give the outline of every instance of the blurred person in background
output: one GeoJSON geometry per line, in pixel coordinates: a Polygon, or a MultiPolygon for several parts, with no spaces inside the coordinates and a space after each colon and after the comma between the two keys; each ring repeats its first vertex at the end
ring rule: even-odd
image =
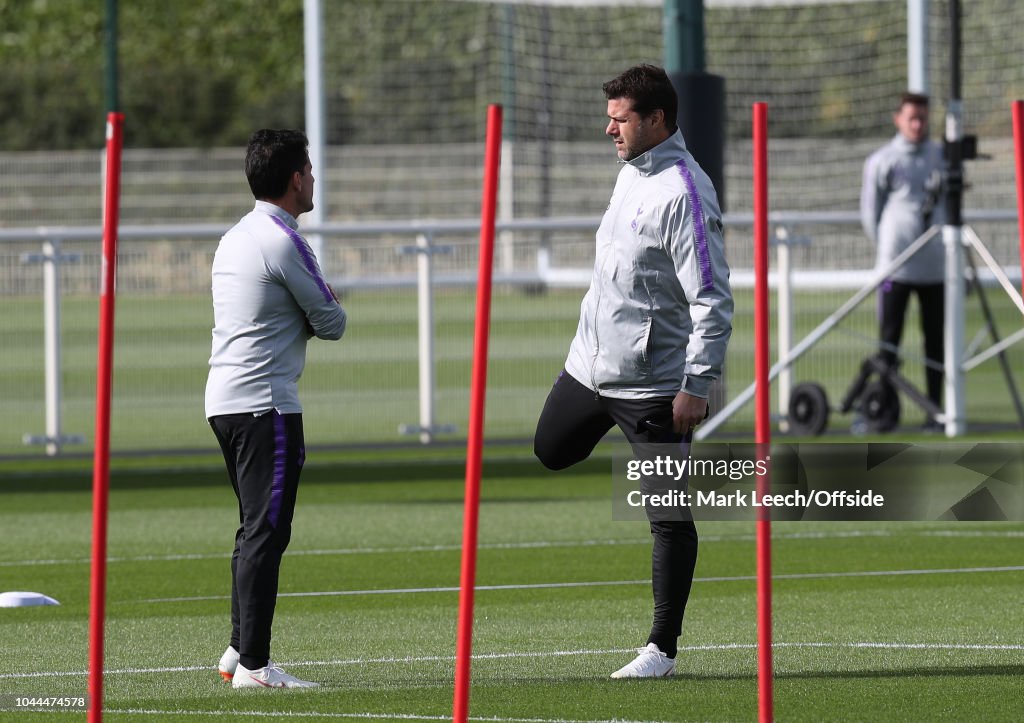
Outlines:
{"type": "MultiPolygon", "coordinates": [[[[893,117],[898,132],[889,142],[869,156],[864,165],[860,207],[863,230],[876,245],[876,269],[886,266],[930,228],[945,222],[945,198],[942,179],[944,164],[942,147],[928,138],[929,97],[905,92],[893,117]]],[[[879,358],[889,366],[896,365],[910,296],[917,295],[924,346],[927,397],[941,409],[944,348],[944,282],[945,254],[941,234],[937,234],[879,285],[878,301],[880,349],[879,358]]],[[[941,425],[929,414],[923,427],[930,431],[941,429],[941,425]]]]}

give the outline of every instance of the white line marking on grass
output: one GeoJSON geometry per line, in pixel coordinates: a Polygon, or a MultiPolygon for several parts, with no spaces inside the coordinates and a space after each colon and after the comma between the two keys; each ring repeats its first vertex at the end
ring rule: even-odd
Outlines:
{"type": "Polygon", "coordinates": [[[968,530],[964,531],[948,530],[931,530],[918,533],[923,536],[938,537],[962,537],[966,538],[973,537],[990,537],[995,536],[1013,538],[1017,538],[1024,537],[1024,531],[988,531],[978,530],[974,531],[968,530]]]}
{"type": "MultiPolygon", "coordinates": [[[[814,642],[777,642],[772,645],[773,649],[778,648],[830,648],[914,650],[1013,651],[1024,651],[1024,644],[951,644],[929,643],[893,643],[871,642],[836,643],[814,642]]],[[[680,650],[703,651],[725,650],[730,649],[757,649],[758,644],[734,644],[719,646],[696,646],[680,647],[680,650]]]]}
{"type": "MultiPolygon", "coordinates": [[[[1009,652],[1024,651],[1024,644],[893,643],[889,642],[774,642],[772,648],[871,649],[915,650],[945,650],[1009,652]]],[[[376,664],[386,665],[439,662],[454,662],[455,655],[433,655],[429,656],[417,656],[291,661],[282,661],[281,665],[287,667],[329,667],[362,666],[376,664]]],[[[631,653],[634,649],[589,649],[524,652],[480,653],[471,655],[474,661],[576,656],[621,655],[631,653]]],[[[104,670],[105,676],[215,671],[215,663],[202,665],[111,669],[104,670]]],[[[754,650],[758,647],[756,643],[726,643],[679,646],[680,652],[716,652],[738,650],[754,650]]],[[[60,677],[86,677],[89,671],[45,671],[37,672],[0,674],[0,679],[22,679],[60,677]]]]}
{"type": "MultiPolygon", "coordinates": [[[[227,711],[194,710],[120,709],[105,708],[104,712],[110,714],[160,716],[218,716],[227,718],[242,717],[302,718],[363,719],[396,720],[448,720],[450,716],[437,716],[410,714],[358,713],[299,712],[293,711],[227,711]]],[[[470,720],[483,720],[475,717],[470,720]]]]}
{"type": "Polygon", "coordinates": [[[1024,651],[1024,644],[943,644],[921,643],[892,643],[870,642],[857,642],[836,644],[832,643],[778,643],[777,647],[836,647],[882,649],[919,650],[953,650],[1006,651],[1024,651]]]}
{"type": "MultiPolygon", "coordinates": [[[[450,716],[392,713],[349,713],[282,711],[233,711],[229,713],[224,711],[194,710],[120,709],[104,708],[105,712],[110,714],[157,715],[184,716],[188,715],[205,716],[296,718],[359,719],[382,720],[422,720],[426,721],[451,720],[450,716]]],[[[592,720],[580,720],[557,718],[532,718],[468,716],[468,720],[495,723],[660,723],[656,721],[642,721],[622,719],[592,720]]]]}
{"type": "MultiPolygon", "coordinates": [[[[339,556],[373,554],[400,554],[432,552],[458,552],[462,550],[462,544],[440,544],[434,545],[294,550],[288,549],[288,557],[305,556],[339,556]]],[[[650,545],[650,537],[634,539],[537,541],[480,544],[477,549],[484,550],[542,549],[557,548],[650,545]]],[[[186,553],[159,555],[117,556],[108,558],[108,563],[178,561],[228,559],[232,556],[230,552],[211,553],[186,553]]],[[[887,531],[847,531],[843,532],[819,532],[776,534],[772,539],[823,539],[861,537],[887,537],[892,534],[887,531]]],[[[91,557],[77,558],[64,558],[0,561],[0,567],[33,566],[44,566],[68,564],[91,564],[91,557]]],[[[707,535],[700,538],[702,543],[729,541],[751,541],[756,538],[750,534],[731,535],[707,535]]]]}
{"type": "MultiPolygon", "coordinates": [[[[294,661],[278,663],[283,666],[295,667],[314,666],[335,666],[413,663],[455,661],[455,655],[435,655],[433,656],[417,656],[341,659],[318,661],[294,661]]],[[[548,651],[473,654],[471,659],[481,661],[485,660],[588,655],[603,655],[630,653],[632,649],[600,650],[548,651]]],[[[211,665],[196,665],[192,666],[182,666],[143,668],[110,669],[104,671],[104,675],[129,675],[147,673],[161,673],[211,671],[215,667],[211,665]]],[[[0,679],[9,678],[29,678],[63,676],[86,676],[88,671],[76,672],[52,672],[0,674],[0,679]]]]}
{"type": "MultiPolygon", "coordinates": [[[[433,545],[355,548],[292,550],[287,551],[288,557],[305,556],[340,556],[370,554],[400,554],[430,552],[458,552],[462,550],[461,544],[433,545]]],[[[576,547],[634,545],[650,545],[650,539],[594,540],[544,541],[480,544],[478,550],[525,549],[542,549],[566,547],[576,547]]],[[[134,562],[175,561],[230,559],[232,553],[190,553],[159,555],[145,555],[107,558],[109,563],[134,562]]],[[[59,559],[0,561],[0,567],[29,566],[71,564],[91,564],[91,558],[66,558],[59,559]]]]}
{"type": "MultiPolygon", "coordinates": [[[[990,573],[1001,572],[1024,572],[1024,566],[921,569],[777,574],[772,576],[773,580],[794,580],[950,574],[990,573]]],[[[407,594],[460,592],[460,588],[456,586],[435,587],[295,592],[278,594],[278,598],[292,598],[407,594]]],[[[508,584],[500,585],[477,585],[474,591],[526,590],[531,589],[561,589],[591,587],[650,585],[650,579],[635,580],[508,584]]],[[[124,602],[155,603],[172,603],[227,600],[231,597],[227,595],[199,596],[146,599],[124,602]]],[[[693,582],[744,582],[757,580],[755,575],[696,577],[693,582]]]]}
{"type": "MultiPolygon", "coordinates": [[[[972,531],[940,530],[910,532],[882,530],[774,533],[773,540],[873,538],[899,536],[914,536],[960,538],[983,537],[1024,538],[1024,530],[994,531],[976,530],[972,531]]],[[[289,557],[312,556],[340,556],[374,554],[400,554],[462,551],[462,544],[438,545],[292,550],[286,553],[289,557]]],[[[479,550],[501,550],[650,545],[650,538],[631,539],[540,541],[479,544],[479,550]]],[[[231,552],[211,553],[184,553],[160,555],[118,556],[108,558],[108,563],[182,561],[229,559],[231,552]]],[[[43,566],[81,564],[91,564],[91,558],[76,558],[30,559],[0,561],[0,567],[43,566]]],[[[700,543],[753,541],[756,537],[751,534],[701,535],[700,543]]]]}
{"type": "MultiPolygon", "coordinates": [[[[333,596],[351,596],[432,593],[448,593],[461,591],[459,586],[380,589],[278,593],[278,598],[328,597],[333,596]]],[[[476,585],[474,591],[577,588],[586,587],[621,586],[650,584],[650,580],[625,580],[621,581],[596,581],[491,585],[476,585]]],[[[137,601],[143,603],[156,603],[230,600],[230,596],[217,595],[219,596],[202,596],[148,599],[137,601]]]]}

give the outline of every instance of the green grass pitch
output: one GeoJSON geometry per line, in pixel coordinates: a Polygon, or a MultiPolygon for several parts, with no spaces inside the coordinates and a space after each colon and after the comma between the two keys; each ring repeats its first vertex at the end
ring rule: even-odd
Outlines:
{"type": "MultiPolygon", "coordinates": [[[[307,440],[312,444],[402,441],[398,425],[418,423],[418,351],[416,337],[416,298],[414,290],[351,291],[343,300],[351,321],[342,343],[311,342],[300,390],[305,410],[307,440]]],[[[209,448],[213,440],[203,417],[203,396],[210,350],[211,304],[207,295],[152,296],[124,293],[117,300],[111,442],[114,451],[209,448]]],[[[538,413],[563,362],[577,324],[582,289],[556,289],[533,295],[505,287],[495,290],[490,329],[486,426],[487,439],[531,437],[538,413]]],[[[22,434],[44,431],[42,307],[39,298],[5,298],[8,313],[0,317],[0,393],[6,413],[0,417],[0,455],[34,453],[22,444],[22,434]]],[[[468,424],[468,392],[471,376],[475,303],[472,289],[443,289],[435,295],[436,423],[454,425],[463,438],[468,424]]],[[[94,418],[97,308],[95,299],[71,296],[63,300],[63,431],[92,439],[94,418]]],[[[838,406],[864,358],[872,353],[876,331],[873,301],[865,301],[842,325],[796,363],[792,382],[813,381],[823,384],[833,405],[838,406]]],[[[1017,421],[998,362],[990,359],[967,375],[967,414],[970,429],[987,431],[1017,421]]],[[[753,381],[753,304],[749,290],[737,290],[733,334],[726,363],[727,397],[731,400],[753,381]]],[[[799,294],[795,300],[794,343],[806,336],[852,294],[851,290],[799,294]]],[[[910,309],[904,342],[909,359],[902,371],[918,388],[923,388],[916,306],[910,309]]],[[[1020,314],[1003,293],[989,294],[1003,337],[1020,327],[1020,314]]],[[[748,405],[721,429],[731,436],[752,434],[752,405],[748,405]]],[[[978,302],[967,300],[967,338],[976,347],[983,340],[978,302]]],[[[1006,354],[1009,367],[1018,375],[1024,367],[1024,344],[1017,344],[1006,354]]],[[[908,428],[919,427],[924,414],[904,401],[903,419],[908,428]]],[[[829,431],[846,434],[852,418],[836,414],[829,431]]]]}
{"type": "MultiPolygon", "coordinates": [[[[446,720],[451,716],[464,465],[459,449],[348,452],[312,452],[300,490],[292,542],[283,565],[272,655],[290,671],[323,684],[318,690],[234,691],[220,682],[214,668],[228,637],[229,556],[237,511],[218,458],[115,459],[110,515],[105,721],[193,721],[446,720]]],[[[752,523],[701,524],[701,550],[674,679],[614,682],[607,677],[644,642],[650,617],[649,535],[644,524],[611,521],[610,458],[604,448],[578,468],[557,474],[543,470],[524,447],[499,446],[485,453],[470,717],[495,721],[753,721],[757,714],[754,548],[752,523]]],[[[1024,607],[1024,523],[775,523],[774,532],[775,712],[779,721],[1020,721],[1024,715],[1024,607]]],[[[0,696],[80,696],[86,691],[91,479],[86,463],[5,462],[0,470],[0,589],[41,591],[60,600],[60,607],[0,609],[0,696]]],[[[22,713],[0,710],[0,721],[37,720],[22,713]]]]}

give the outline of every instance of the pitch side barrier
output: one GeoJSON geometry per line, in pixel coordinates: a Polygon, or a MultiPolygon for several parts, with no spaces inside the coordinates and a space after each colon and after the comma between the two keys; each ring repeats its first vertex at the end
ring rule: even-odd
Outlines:
{"type": "MultiPolygon", "coordinates": [[[[421,379],[427,379],[426,367],[433,368],[433,352],[430,331],[433,327],[432,289],[438,286],[475,286],[478,276],[470,269],[434,274],[433,256],[451,251],[452,246],[437,243],[438,239],[464,236],[470,241],[479,231],[479,219],[326,223],[300,226],[303,235],[347,239],[386,236],[408,237],[414,243],[398,248],[399,252],[417,255],[416,273],[348,276],[323,269],[331,282],[338,290],[370,288],[418,288],[418,306],[421,379]]],[[[40,226],[0,229],[0,245],[38,241],[41,252],[20,254],[21,264],[43,266],[46,425],[44,433],[25,433],[24,444],[45,446],[47,455],[58,455],[62,446],[85,441],[78,435],[64,433],[61,425],[60,332],[61,265],[79,263],[79,254],[63,252],[63,242],[100,241],[102,234],[101,226],[40,226]]],[[[860,227],[859,213],[855,211],[817,212],[780,211],[768,214],[777,256],[776,270],[770,274],[769,284],[777,290],[778,358],[790,357],[791,321],[791,298],[793,289],[861,289],[875,273],[870,270],[791,269],[790,247],[813,243],[797,231],[808,225],[860,227]]],[[[495,270],[493,283],[502,285],[583,288],[589,284],[592,268],[553,266],[549,248],[542,244],[537,247],[535,268],[519,271],[495,270]]],[[[138,241],[219,239],[231,224],[203,223],[158,225],[122,225],[119,230],[120,241],[138,241]]],[[[595,216],[498,220],[498,253],[514,232],[595,232],[600,220],[595,216]]],[[[421,390],[420,424],[406,426],[400,431],[418,435],[426,443],[443,430],[432,423],[432,384],[421,390]]],[[[966,211],[966,220],[977,222],[1017,223],[1016,209],[966,211]]],[[[1020,281],[1020,268],[1007,266],[1003,279],[984,268],[979,278],[985,285],[1020,281]]],[[[723,222],[728,229],[744,229],[753,227],[753,212],[725,213],[723,222]]],[[[733,268],[731,278],[734,289],[750,289],[754,286],[753,269],[733,268]]],[[[774,370],[784,410],[788,394],[788,364],[774,370]]],[[[727,418],[721,414],[701,427],[697,438],[703,438],[727,418]]]]}
{"type": "MultiPolygon", "coordinates": [[[[436,239],[453,236],[471,237],[480,230],[477,219],[425,220],[327,223],[299,226],[305,236],[320,235],[335,238],[356,238],[370,236],[406,236],[417,241],[414,246],[405,247],[411,254],[427,249],[434,253],[444,253],[448,247],[436,245],[436,239]]],[[[67,241],[98,241],[102,235],[101,226],[35,226],[0,229],[0,243],[34,241],[50,246],[39,253],[23,254],[21,262],[55,264],[77,260],[61,253],[61,243],[67,241]]],[[[811,244],[813,240],[795,233],[800,227],[811,225],[860,226],[860,217],[857,211],[814,212],[778,211],[769,214],[769,223],[775,231],[771,243],[778,248],[811,244]]],[[[123,241],[219,239],[231,224],[202,223],[198,224],[121,225],[118,238],[123,241]]],[[[495,281],[509,283],[541,283],[551,286],[586,286],[590,281],[591,268],[552,267],[546,248],[540,247],[535,270],[512,273],[497,271],[495,281]]],[[[595,231],[601,219],[597,216],[565,216],[497,221],[496,232],[518,232],[595,231]]],[[[859,288],[872,274],[871,270],[850,270],[808,269],[793,271],[792,284],[799,288],[859,288]]],[[[415,286],[418,281],[417,274],[349,277],[332,273],[328,267],[325,272],[339,288],[392,287],[415,286]]],[[[969,222],[1017,223],[1018,217],[1016,209],[965,210],[965,219],[969,222]]],[[[437,284],[476,285],[476,273],[468,271],[439,275],[433,279],[437,284]]],[[[724,225],[730,229],[753,227],[752,212],[724,213],[724,225]]],[[[733,268],[731,280],[735,288],[753,288],[753,269],[733,268]]],[[[1006,267],[1006,272],[1013,280],[1021,275],[1018,267],[1006,267]]],[[[772,273],[772,286],[780,283],[778,273],[772,273]]],[[[982,281],[993,279],[983,274],[982,281]]]]}

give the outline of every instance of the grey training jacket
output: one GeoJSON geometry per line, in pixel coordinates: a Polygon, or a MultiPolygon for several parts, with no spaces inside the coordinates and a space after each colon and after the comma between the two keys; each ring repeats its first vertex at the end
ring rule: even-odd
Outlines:
{"type": "Polygon", "coordinates": [[[241,413],[261,413],[274,409],[283,414],[303,412],[298,395],[298,381],[304,369],[309,328],[320,339],[339,340],[346,329],[347,316],[325,281],[312,249],[297,231],[297,222],[289,213],[271,203],[256,200],[255,207],[222,237],[214,256],[212,275],[214,323],[205,400],[205,416],[241,413]]]}
{"type": "Polygon", "coordinates": [[[673,395],[681,391],[706,399],[712,381],[720,375],[730,334],[733,304],[724,249],[721,214],[713,185],[688,151],[678,129],[669,139],[622,166],[609,204],[596,235],[596,255],[591,285],[583,300],[578,328],[569,350],[565,368],[576,381],[605,396],[619,398],[644,398],[673,395]]]}
{"type": "MultiPolygon", "coordinates": [[[[888,264],[933,225],[945,222],[945,199],[942,183],[943,156],[941,146],[932,142],[913,144],[898,133],[891,141],[868,157],[864,166],[861,196],[861,219],[863,228],[868,237],[877,244],[876,268],[880,269],[888,264]]],[[[887,278],[902,282],[922,284],[941,283],[944,278],[944,250],[940,233],[887,278]]]]}

